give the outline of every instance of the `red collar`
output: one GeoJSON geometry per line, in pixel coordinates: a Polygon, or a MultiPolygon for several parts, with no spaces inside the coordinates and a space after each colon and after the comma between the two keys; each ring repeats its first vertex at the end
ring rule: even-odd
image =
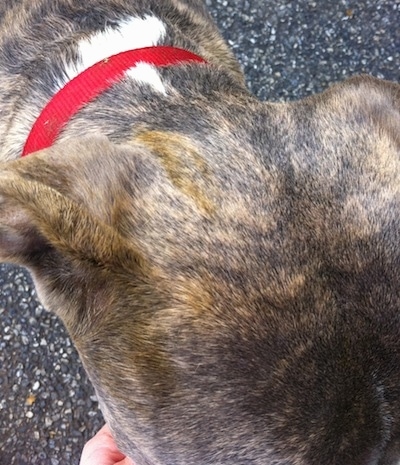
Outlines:
{"type": "Polygon", "coordinates": [[[84,71],[65,85],[61,90],[56,93],[44,108],[30,131],[23,150],[22,157],[38,150],[50,147],[55,141],[66,124],[81,108],[115,83],[123,78],[126,71],[139,63],[144,63],[161,67],[176,65],[180,63],[198,62],[205,63],[204,59],[186,50],[167,46],[158,46],[132,50],[114,55],[97,63],[84,71]]]}

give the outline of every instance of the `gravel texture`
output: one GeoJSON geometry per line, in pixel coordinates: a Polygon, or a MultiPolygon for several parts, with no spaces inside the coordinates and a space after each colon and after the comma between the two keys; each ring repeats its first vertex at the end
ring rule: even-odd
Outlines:
{"type": "MultiPolygon", "coordinates": [[[[326,89],[329,84],[358,73],[369,73],[382,78],[400,81],[400,0],[360,0],[356,2],[341,0],[297,1],[237,0],[207,0],[208,5],[220,28],[244,68],[249,87],[263,100],[286,100],[295,99],[326,89]]],[[[47,313],[38,302],[30,278],[22,269],[0,264],[0,465],[20,465],[33,464],[52,465],[65,464],[78,465],[82,445],[102,426],[102,416],[98,409],[96,398],[63,326],[57,318],[47,313]]]]}

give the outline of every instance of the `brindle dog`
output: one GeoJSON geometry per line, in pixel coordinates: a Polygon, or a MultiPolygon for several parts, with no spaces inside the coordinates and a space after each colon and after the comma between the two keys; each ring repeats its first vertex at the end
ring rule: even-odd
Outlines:
{"type": "Polygon", "coordinates": [[[363,76],[346,81],[318,95],[293,103],[260,103],[246,89],[239,67],[224,44],[200,0],[3,0],[0,9],[0,158],[0,259],[25,266],[32,272],[42,302],[64,321],[94,386],[104,415],[121,449],[139,465],[263,464],[268,465],[391,465],[400,459],[400,109],[400,85],[363,76]],[[208,61],[158,68],[147,65],[128,75],[85,107],[71,119],[53,146],[19,160],[29,130],[50,97],[94,54],[96,45],[116,42],[128,39],[127,47],[171,45],[194,52],[208,61]]]}

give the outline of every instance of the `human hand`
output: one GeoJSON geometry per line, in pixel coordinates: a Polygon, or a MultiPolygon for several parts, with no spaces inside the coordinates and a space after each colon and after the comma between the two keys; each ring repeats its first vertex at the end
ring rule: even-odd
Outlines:
{"type": "Polygon", "coordinates": [[[87,442],[83,449],[80,461],[80,465],[135,465],[132,461],[119,451],[115,442],[107,425],[104,425],[94,437],[87,442]]]}

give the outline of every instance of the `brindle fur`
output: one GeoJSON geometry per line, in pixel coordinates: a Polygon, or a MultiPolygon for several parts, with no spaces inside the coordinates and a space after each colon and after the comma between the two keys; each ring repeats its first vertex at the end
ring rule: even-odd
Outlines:
{"type": "Polygon", "coordinates": [[[391,465],[399,461],[400,417],[400,249],[400,85],[362,76],[337,85],[322,94],[294,103],[261,103],[246,91],[240,71],[199,0],[90,0],[3,0],[1,7],[0,68],[1,133],[0,214],[0,258],[23,265],[31,271],[43,303],[63,319],[96,390],[104,414],[122,450],[139,465],[245,464],[282,465],[391,465]],[[165,96],[130,81],[120,82],[74,117],[54,147],[17,160],[31,124],[53,91],[53,83],[62,73],[62,63],[75,56],[78,39],[129,14],[152,12],[168,25],[166,43],[184,47],[207,58],[209,65],[187,65],[159,70],[169,95],[165,96]]]}

